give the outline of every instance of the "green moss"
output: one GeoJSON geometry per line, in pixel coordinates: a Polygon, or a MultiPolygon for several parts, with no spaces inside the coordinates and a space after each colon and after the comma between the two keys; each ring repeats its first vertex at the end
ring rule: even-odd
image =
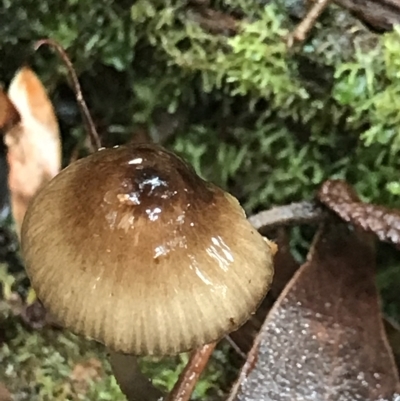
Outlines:
{"type": "MultiPolygon", "coordinates": [[[[50,36],[59,41],[71,56],[83,84],[85,95],[97,121],[121,133],[106,135],[109,143],[128,141],[138,126],[145,127],[156,138],[188,159],[202,176],[229,190],[239,198],[248,212],[291,201],[311,198],[322,181],[329,177],[344,178],[354,185],[364,200],[394,207],[400,207],[399,159],[400,141],[399,129],[400,89],[399,73],[400,55],[400,28],[381,36],[371,33],[345,11],[333,6],[326,11],[304,45],[288,51],[284,41],[295,23],[288,15],[290,10],[299,6],[296,0],[282,0],[265,5],[262,1],[239,0],[211,1],[210,7],[237,20],[237,32],[224,28],[224,19],[221,15],[213,21],[214,30],[204,23],[207,13],[193,2],[144,0],[60,1],[5,0],[0,13],[0,18],[9,23],[0,25],[0,79],[7,83],[17,68],[26,61],[31,62],[56,99],[60,94],[60,83],[65,82],[65,66],[45,48],[32,55],[32,40],[50,36]]],[[[62,354],[54,363],[58,368],[44,376],[40,352],[35,364],[41,367],[28,374],[50,377],[59,393],[68,374],[59,365],[71,369],[73,362],[53,347],[51,352],[62,354]]],[[[399,284],[400,279],[394,268],[379,273],[379,282],[385,298],[385,308],[395,315],[400,308],[390,294],[388,282],[399,284]]],[[[79,123],[64,126],[65,161],[75,143],[82,143],[83,131],[79,123]]],[[[108,374],[92,391],[114,392],[115,387],[108,374]]],[[[157,370],[157,377],[169,387],[175,377],[170,370],[157,370]]],[[[71,346],[74,356],[82,355],[87,345],[71,346]]],[[[12,355],[26,352],[21,341],[12,349],[12,355]]],[[[42,336],[32,333],[35,342],[45,348],[42,336]]],[[[23,384],[31,389],[37,377],[33,376],[23,384]]],[[[392,266],[393,262],[382,258],[381,265],[392,266]]],[[[216,371],[205,387],[214,382],[216,371]]],[[[17,334],[25,338],[27,332],[17,334]]],[[[29,352],[36,350],[32,344],[29,352]]]]}
{"type": "MultiPolygon", "coordinates": [[[[19,400],[35,401],[100,400],[121,401],[125,400],[112,374],[104,348],[93,342],[81,339],[68,332],[51,329],[45,329],[38,331],[32,331],[28,330],[9,314],[5,302],[0,300],[0,326],[5,337],[1,346],[0,359],[0,382],[4,383],[15,397],[19,400]]],[[[141,365],[143,372],[153,379],[155,384],[166,391],[171,389],[175,383],[180,372],[188,360],[188,354],[183,354],[173,358],[142,358],[141,365]]],[[[220,388],[225,385],[225,379],[223,367],[227,362],[224,351],[218,350],[196,388],[193,399],[198,400],[217,395],[222,395],[220,388]]]]}

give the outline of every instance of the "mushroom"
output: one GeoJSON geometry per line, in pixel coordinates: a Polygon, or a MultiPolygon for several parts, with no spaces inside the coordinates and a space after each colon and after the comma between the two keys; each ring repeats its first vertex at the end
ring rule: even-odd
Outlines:
{"type": "Polygon", "coordinates": [[[218,340],[247,321],[267,293],[273,277],[273,246],[252,227],[236,199],[216,186],[203,180],[178,156],[154,144],[130,144],[108,149],[103,149],[68,166],[40,191],[30,204],[22,226],[21,241],[27,271],[38,297],[61,325],[76,333],[103,343],[111,352],[111,362],[116,379],[129,400],[155,400],[161,395],[138,370],[135,355],[174,355],[218,340]]]}

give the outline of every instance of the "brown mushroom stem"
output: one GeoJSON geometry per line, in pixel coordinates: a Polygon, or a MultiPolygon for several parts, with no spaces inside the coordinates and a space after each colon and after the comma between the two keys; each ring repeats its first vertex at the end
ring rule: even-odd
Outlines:
{"type": "Polygon", "coordinates": [[[128,401],[157,401],[163,399],[163,393],[152,384],[151,380],[142,373],[139,366],[137,357],[132,355],[128,355],[115,352],[109,350],[109,359],[113,373],[119,386],[120,386],[121,390],[126,396],[128,401]]]}

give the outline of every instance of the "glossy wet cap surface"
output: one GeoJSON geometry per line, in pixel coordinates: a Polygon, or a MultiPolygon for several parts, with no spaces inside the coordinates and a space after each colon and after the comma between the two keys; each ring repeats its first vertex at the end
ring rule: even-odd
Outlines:
{"type": "Polygon", "coordinates": [[[63,325],[80,334],[96,339],[116,351],[138,354],[172,354],[184,351],[215,340],[243,324],[264,297],[270,285],[273,273],[271,248],[246,220],[244,213],[236,199],[215,186],[204,181],[180,158],[156,145],[146,144],[134,144],[99,151],[70,165],[46,186],[31,203],[22,228],[22,247],[28,273],[38,296],[63,325]]]}

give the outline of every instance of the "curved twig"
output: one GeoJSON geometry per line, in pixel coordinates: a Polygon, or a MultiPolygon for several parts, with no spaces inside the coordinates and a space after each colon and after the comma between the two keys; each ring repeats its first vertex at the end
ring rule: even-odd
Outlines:
{"type": "Polygon", "coordinates": [[[77,100],[80,107],[87,127],[87,131],[89,135],[91,143],[92,152],[96,151],[97,149],[101,147],[101,143],[100,138],[97,131],[94,123],[91,117],[90,113],[83,96],[80,84],[78,78],[71,61],[65,51],[60,44],[55,41],[51,39],[43,39],[36,42],[33,49],[37,50],[43,45],[47,45],[54,48],[59,54],[66,65],[70,75],[77,100]]]}
{"type": "Polygon", "coordinates": [[[298,224],[312,224],[320,222],[324,217],[324,212],[322,207],[318,206],[315,202],[303,201],[304,202],[293,203],[288,205],[278,206],[272,208],[253,215],[248,218],[249,222],[258,230],[265,228],[271,229],[280,226],[284,226],[298,224]]]}
{"type": "Polygon", "coordinates": [[[180,375],[179,378],[170,394],[165,399],[165,401],[189,401],[200,376],[204,370],[216,346],[216,343],[210,343],[192,352],[189,361],[180,375]]]}

